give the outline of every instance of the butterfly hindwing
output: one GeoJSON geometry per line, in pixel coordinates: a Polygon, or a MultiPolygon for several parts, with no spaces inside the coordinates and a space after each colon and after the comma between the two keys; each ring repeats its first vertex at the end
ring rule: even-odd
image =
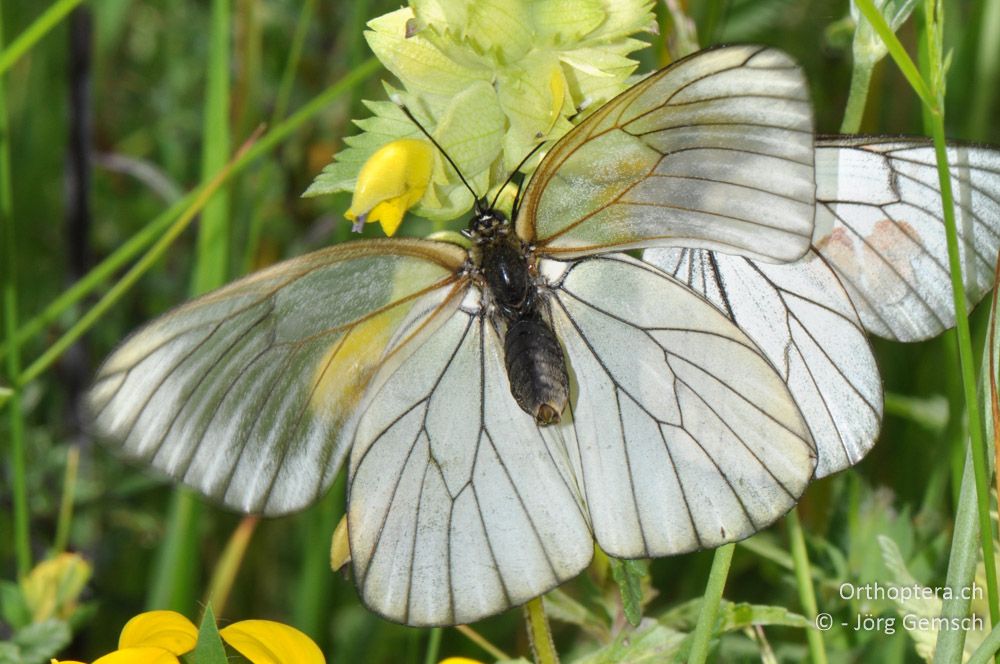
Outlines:
{"type": "Polygon", "coordinates": [[[542,428],[513,401],[503,362],[502,341],[479,307],[457,309],[436,332],[395,367],[386,367],[371,383],[370,404],[359,424],[350,462],[348,520],[355,577],[359,592],[368,607],[389,619],[414,625],[464,624],[529,600],[581,572],[593,554],[592,537],[564,445],[555,426],[542,428]]]}
{"type": "Polygon", "coordinates": [[[657,249],[644,251],[643,259],[673,275],[710,300],[745,332],[778,370],[807,421],[818,449],[816,476],[820,478],[855,464],[871,449],[879,430],[882,414],[882,386],[876,362],[857,315],[837,276],[821,257],[811,251],[796,263],[775,265],[715,252],[687,249],[657,249]]]}
{"type": "MultiPolygon", "coordinates": [[[[830,136],[816,139],[817,211],[813,243],[817,252],[836,270],[855,305],[866,329],[877,335],[901,341],[915,341],[932,337],[954,325],[954,309],[939,183],[933,146],[929,140],[888,137],[830,136]]],[[[986,147],[950,143],[947,149],[963,273],[969,306],[976,304],[993,284],[994,269],[1000,237],[1000,151],[986,147]]]]}
{"type": "Polygon", "coordinates": [[[555,144],[528,182],[516,223],[517,233],[548,256],[573,256],[655,245],[715,247],[770,260],[792,260],[807,251],[812,229],[814,198],[812,110],[803,73],[785,53],[761,46],[730,46],[701,51],[648,77],[601,107],[555,144]]]}
{"type": "Polygon", "coordinates": [[[341,245],[278,264],[227,286],[165,314],[127,338],[103,364],[86,399],[95,433],[118,447],[122,456],[148,464],[230,507],[247,512],[278,514],[298,509],[312,502],[329,486],[351,443],[349,425],[371,373],[377,368],[386,346],[423,295],[453,285],[466,252],[444,243],[399,240],[341,245]]]}
{"type": "Polygon", "coordinates": [[[566,351],[574,387],[572,452],[597,542],[606,552],[619,557],[648,557],[675,554],[737,540],[764,528],[792,507],[813,475],[816,453],[806,425],[782,380],[753,343],[715,307],[661,271],[622,255],[585,259],[568,267],[551,260],[542,268],[566,273],[553,276],[552,320],[566,351]]]}

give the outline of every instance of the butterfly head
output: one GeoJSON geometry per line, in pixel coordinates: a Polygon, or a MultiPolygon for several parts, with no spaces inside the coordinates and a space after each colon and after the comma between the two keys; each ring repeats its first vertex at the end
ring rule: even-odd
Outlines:
{"type": "Polygon", "coordinates": [[[505,236],[511,232],[511,225],[507,217],[502,212],[488,205],[485,199],[478,199],[474,207],[473,215],[469,223],[468,228],[462,231],[463,235],[471,239],[473,243],[478,245],[490,242],[499,237],[505,236]]]}

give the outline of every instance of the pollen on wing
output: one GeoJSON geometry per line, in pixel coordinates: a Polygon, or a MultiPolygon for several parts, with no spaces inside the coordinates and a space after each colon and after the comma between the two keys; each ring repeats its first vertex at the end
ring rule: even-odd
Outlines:
{"type": "Polygon", "coordinates": [[[834,228],[831,233],[817,242],[816,246],[842,273],[855,275],[857,279],[878,281],[878,289],[888,303],[904,299],[910,290],[907,284],[915,280],[915,261],[923,255],[921,247],[922,237],[915,227],[907,222],[882,219],[874,223],[863,241],[857,241],[849,231],[841,227],[834,228]]]}
{"type": "Polygon", "coordinates": [[[395,307],[354,326],[333,342],[315,368],[312,382],[315,386],[309,405],[314,411],[326,414],[348,412],[356,406],[370,377],[390,339],[391,333],[403,312],[395,307]]]}

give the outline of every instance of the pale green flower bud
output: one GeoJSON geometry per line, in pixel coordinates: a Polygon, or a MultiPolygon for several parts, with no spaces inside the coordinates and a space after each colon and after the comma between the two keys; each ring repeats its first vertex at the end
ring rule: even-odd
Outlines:
{"type": "MultiPolygon", "coordinates": [[[[452,158],[478,195],[484,196],[496,189],[538,142],[558,138],[571,128],[570,118],[582,110],[595,107],[623,90],[638,63],[627,56],[646,44],[630,36],[655,25],[651,0],[411,0],[410,6],[370,20],[366,37],[375,55],[402,83],[401,91],[386,85],[389,97],[404,103],[452,158]]],[[[365,102],[374,116],[356,122],[363,132],[346,140],[347,145],[314,181],[305,195],[356,190],[360,169],[383,145],[399,139],[423,137],[418,128],[391,102],[365,102]]],[[[429,184],[413,211],[434,220],[449,220],[464,214],[474,201],[448,162],[435,152],[429,184]]],[[[355,215],[364,213],[351,204],[355,215]]]]}

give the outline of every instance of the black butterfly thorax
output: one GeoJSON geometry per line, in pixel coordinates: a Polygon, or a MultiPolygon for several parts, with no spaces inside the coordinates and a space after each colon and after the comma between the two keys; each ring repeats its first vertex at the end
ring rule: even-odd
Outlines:
{"type": "Polygon", "coordinates": [[[510,221],[500,212],[490,209],[477,209],[466,233],[473,243],[471,254],[478,279],[486,297],[487,307],[504,336],[504,359],[513,397],[522,409],[544,425],[558,422],[568,401],[568,376],[562,347],[545,316],[535,258],[529,246],[518,237],[510,221]]]}

